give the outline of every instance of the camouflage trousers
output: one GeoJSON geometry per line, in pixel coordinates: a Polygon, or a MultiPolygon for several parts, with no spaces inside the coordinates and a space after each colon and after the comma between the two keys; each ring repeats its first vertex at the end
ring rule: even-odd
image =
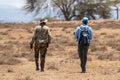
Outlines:
{"type": "Polygon", "coordinates": [[[86,72],[86,66],[87,60],[87,56],[89,45],[80,45],[79,43],[78,48],[78,52],[81,63],[81,65],[80,65],[82,69],[82,72],[86,72]]]}
{"type": "Polygon", "coordinates": [[[36,43],[34,48],[35,52],[35,58],[36,70],[39,70],[39,62],[41,67],[41,71],[44,71],[45,58],[47,50],[47,44],[38,44],[36,43]],[[40,62],[39,61],[39,55],[40,57],[40,62]]]}

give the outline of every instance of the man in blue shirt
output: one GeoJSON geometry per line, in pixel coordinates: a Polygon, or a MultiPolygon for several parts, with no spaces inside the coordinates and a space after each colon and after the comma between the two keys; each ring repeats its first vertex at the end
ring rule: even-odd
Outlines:
{"type": "Polygon", "coordinates": [[[88,18],[87,17],[83,17],[82,22],[83,24],[77,27],[75,32],[74,35],[78,42],[78,53],[80,58],[81,64],[82,65],[80,65],[82,69],[82,73],[85,73],[86,72],[86,68],[87,56],[89,45],[93,35],[92,36],[92,31],[91,27],[90,27],[86,24],[88,24],[88,18]]]}

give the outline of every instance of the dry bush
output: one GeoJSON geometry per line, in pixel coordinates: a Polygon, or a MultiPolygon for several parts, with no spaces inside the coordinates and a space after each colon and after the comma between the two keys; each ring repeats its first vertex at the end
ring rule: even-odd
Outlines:
{"type": "Polygon", "coordinates": [[[54,56],[54,52],[53,51],[49,49],[47,52],[47,56],[54,56]]]}
{"type": "Polygon", "coordinates": [[[14,41],[10,40],[3,43],[6,45],[8,45],[8,44],[13,46],[14,45],[19,45],[21,43],[18,41],[14,41]]]}
{"type": "Polygon", "coordinates": [[[1,40],[3,40],[2,36],[0,39],[1,40]]]}
{"type": "Polygon", "coordinates": [[[28,53],[14,53],[13,56],[17,58],[20,58],[28,56],[28,53]]]}
{"type": "Polygon", "coordinates": [[[115,50],[120,51],[120,45],[115,48],[117,49],[115,50]]]}
{"type": "Polygon", "coordinates": [[[103,60],[107,60],[107,59],[111,61],[113,61],[120,60],[119,56],[114,56],[113,54],[115,53],[108,53],[110,54],[106,53],[104,54],[102,54],[98,56],[98,59],[103,60]]]}
{"type": "Polygon", "coordinates": [[[34,60],[34,53],[30,53],[29,56],[26,57],[28,60],[33,62],[34,60]]]}
{"type": "Polygon", "coordinates": [[[97,46],[95,45],[90,45],[90,49],[92,53],[93,52],[97,51],[97,46]]]}
{"type": "Polygon", "coordinates": [[[0,56],[0,65],[6,64],[9,65],[14,65],[20,63],[21,63],[20,60],[17,59],[11,55],[6,53],[2,53],[0,56]]]}
{"type": "Polygon", "coordinates": [[[61,37],[64,39],[59,39],[60,44],[66,45],[64,44],[68,43],[68,39],[65,37],[61,37]]]}
{"type": "Polygon", "coordinates": [[[9,39],[16,40],[16,37],[9,37],[9,39]]]}
{"type": "Polygon", "coordinates": [[[30,76],[20,76],[15,79],[17,80],[35,80],[30,76]]]}
{"type": "Polygon", "coordinates": [[[70,58],[73,59],[79,59],[78,53],[72,53],[74,54],[70,55],[70,58]]]}
{"type": "Polygon", "coordinates": [[[33,33],[33,31],[32,27],[25,27],[24,30],[25,30],[29,33],[33,33]]]}
{"type": "Polygon", "coordinates": [[[12,44],[6,45],[8,44],[0,44],[0,51],[6,51],[9,55],[9,52],[13,53],[13,51],[11,51],[15,48],[14,47],[12,44]]]}
{"type": "Polygon", "coordinates": [[[103,51],[103,52],[107,51],[107,47],[105,46],[98,46],[97,49],[99,51],[103,51]]]}
{"type": "Polygon", "coordinates": [[[50,44],[49,45],[47,52],[47,56],[53,56],[54,54],[55,49],[60,46],[55,42],[58,42],[54,40],[56,39],[52,39],[50,44]]]}
{"type": "Polygon", "coordinates": [[[6,32],[0,32],[1,35],[8,35],[8,33],[6,32]]]}
{"type": "Polygon", "coordinates": [[[99,46],[99,41],[97,37],[93,37],[95,38],[91,41],[90,48],[90,50],[93,52],[97,51],[97,47],[99,46]]]}
{"type": "MultiPolygon", "coordinates": [[[[58,50],[62,51],[60,50],[64,51],[64,48],[62,43],[65,43],[63,42],[65,41],[61,42],[63,41],[59,38],[55,38],[55,40],[54,38],[49,46],[49,50],[52,51],[58,50]]],[[[64,45],[65,45],[66,44],[64,44],[64,45]]]]}
{"type": "Polygon", "coordinates": [[[99,34],[101,35],[107,35],[107,33],[106,32],[102,32],[102,33],[99,34]]]}
{"type": "Polygon", "coordinates": [[[107,59],[107,55],[99,55],[98,58],[99,60],[103,60],[107,59]]]}
{"type": "Polygon", "coordinates": [[[30,29],[26,30],[29,32],[27,33],[32,33],[34,32],[30,29]]]}
{"type": "Polygon", "coordinates": [[[22,42],[18,42],[18,44],[16,46],[20,53],[21,51],[21,53],[24,52],[22,53],[26,52],[29,52],[30,51],[29,42],[23,41],[22,42]]]}
{"type": "Polygon", "coordinates": [[[72,38],[72,39],[68,37],[67,40],[66,46],[77,46],[78,45],[76,41],[74,41],[76,40],[72,38]]]}
{"type": "Polygon", "coordinates": [[[10,68],[6,71],[9,73],[13,73],[14,72],[12,68],[10,68]]]}
{"type": "Polygon", "coordinates": [[[92,56],[91,55],[87,55],[87,61],[92,61],[92,56]]]}
{"type": "Polygon", "coordinates": [[[120,51],[120,40],[116,40],[112,39],[114,40],[110,40],[105,44],[108,46],[113,48],[114,49],[118,49],[116,50],[120,51]]]}
{"type": "Polygon", "coordinates": [[[112,39],[116,37],[113,35],[106,35],[105,38],[109,38],[107,39],[112,38],[112,39]]]}
{"type": "Polygon", "coordinates": [[[108,28],[111,29],[109,28],[114,29],[119,29],[120,23],[119,25],[120,21],[110,20],[102,20],[104,21],[100,20],[102,21],[90,21],[89,25],[95,30],[100,30],[102,28],[108,28]]]}
{"type": "Polygon", "coordinates": [[[120,73],[120,67],[117,72],[120,73]]]}
{"type": "Polygon", "coordinates": [[[13,57],[20,58],[26,58],[30,61],[34,61],[34,53],[26,52],[22,53],[15,53],[14,52],[13,57]]]}
{"type": "Polygon", "coordinates": [[[10,28],[12,26],[8,24],[7,24],[3,26],[5,27],[3,28],[10,28]]]}
{"type": "Polygon", "coordinates": [[[112,55],[114,54],[102,54],[104,55],[100,55],[99,54],[98,59],[103,60],[108,59],[114,56],[112,55]]]}
{"type": "Polygon", "coordinates": [[[46,64],[47,66],[47,70],[57,70],[58,72],[59,68],[58,70],[58,65],[57,64],[53,62],[50,62],[46,64]]]}
{"type": "Polygon", "coordinates": [[[68,46],[76,46],[76,43],[68,37],[62,36],[53,40],[57,41],[55,42],[58,43],[59,45],[68,46]]]}
{"type": "Polygon", "coordinates": [[[102,51],[104,52],[107,51],[107,46],[104,45],[100,45],[96,44],[98,45],[93,44],[98,42],[93,42],[95,43],[91,43],[90,48],[91,52],[102,51]]]}
{"type": "Polygon", "coordinates": [[[75,66],[79,64],[79,59],[75,60],[77,59],[72,59],[69,57],[67,58],[66,58],[62,60],[59,62],[59,66],[66,67],[70,67],[72,66],[70,65],[75,66]]]}
{"type": "Polygon", "coordinates": [[[91,52],[102,51],[104,52],[107,51],[107,47],[105,43],[107,41],[102,39],[101,39],[100,35],[107,35],[105,34],[107,33],[102,33],[99,35],[100,34],[96,33],[93,38],[93,39],[90,44],[90,48],[91,52]]]}
{"type": "Polygon", "coordinates": [[[63,26],[62,31],[65,31],[68,30],[64,27],[63,26]]]}

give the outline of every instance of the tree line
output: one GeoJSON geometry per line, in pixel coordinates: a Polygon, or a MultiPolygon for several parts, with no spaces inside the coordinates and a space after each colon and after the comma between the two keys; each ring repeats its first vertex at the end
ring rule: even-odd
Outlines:
{"type": "MultiPolygon", "coordinates": [[[[101,18],[106,19],[110,18],[111,14],[110,16],[110,10],[111,12],[110,6],[116,6],[119,2],[120,4],[120,0],[51,0],[52,5],[55,7],[59,8],[62,13],[63,16],[64,14],[64,19],[68,21],[69,21],[74,18],[77,20],[81,19],[84,16],[89,17],[87,18],[95,20],[97,17],[98,15],[100,19],[101,18]]],[[[40,11],[41,9],[41,5],[42,7],[46,0],[26,0],[26,6],[25,4],[24,9],[28,11],[29,12],[37,11],[36,12],[36,13],[40,11]]]]}

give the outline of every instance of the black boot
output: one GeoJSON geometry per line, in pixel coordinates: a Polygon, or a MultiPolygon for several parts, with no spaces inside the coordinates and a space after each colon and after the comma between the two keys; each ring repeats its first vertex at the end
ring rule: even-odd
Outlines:
{"type": "Polygon", "coordinates": [[[41,72],[44,72],[44,64],[45,63],[41,62],[41,72]]]}
{"type": "Polygon", "coordinates": [[[36,71],[40,70],[38,69],[40,68],[36,68],[36,71]]]}
{"type": "Polygon", "coordinates": [[[35,60],[36,67],[36,71],[40,70],[39,69],[38,59],[35,60]]]}
{"type": "Polygon", "coordinates": [[[82,73],[86,73],[86,68],[84,67],[83,66],[81,74],[82,73]]]}
{"type": "Polygon", "coordinates": [[[37,61],[36,63],[36,71],[40,70],[39,69],[39,66],[37,61]]]}
{"type": "Polygon", "coordinates": [[[36,51],[35,55],[35,59],[36,71],[40,70],[39,69],[39,60],[38,62],[39,58],[39,55],[36,51]]]}

